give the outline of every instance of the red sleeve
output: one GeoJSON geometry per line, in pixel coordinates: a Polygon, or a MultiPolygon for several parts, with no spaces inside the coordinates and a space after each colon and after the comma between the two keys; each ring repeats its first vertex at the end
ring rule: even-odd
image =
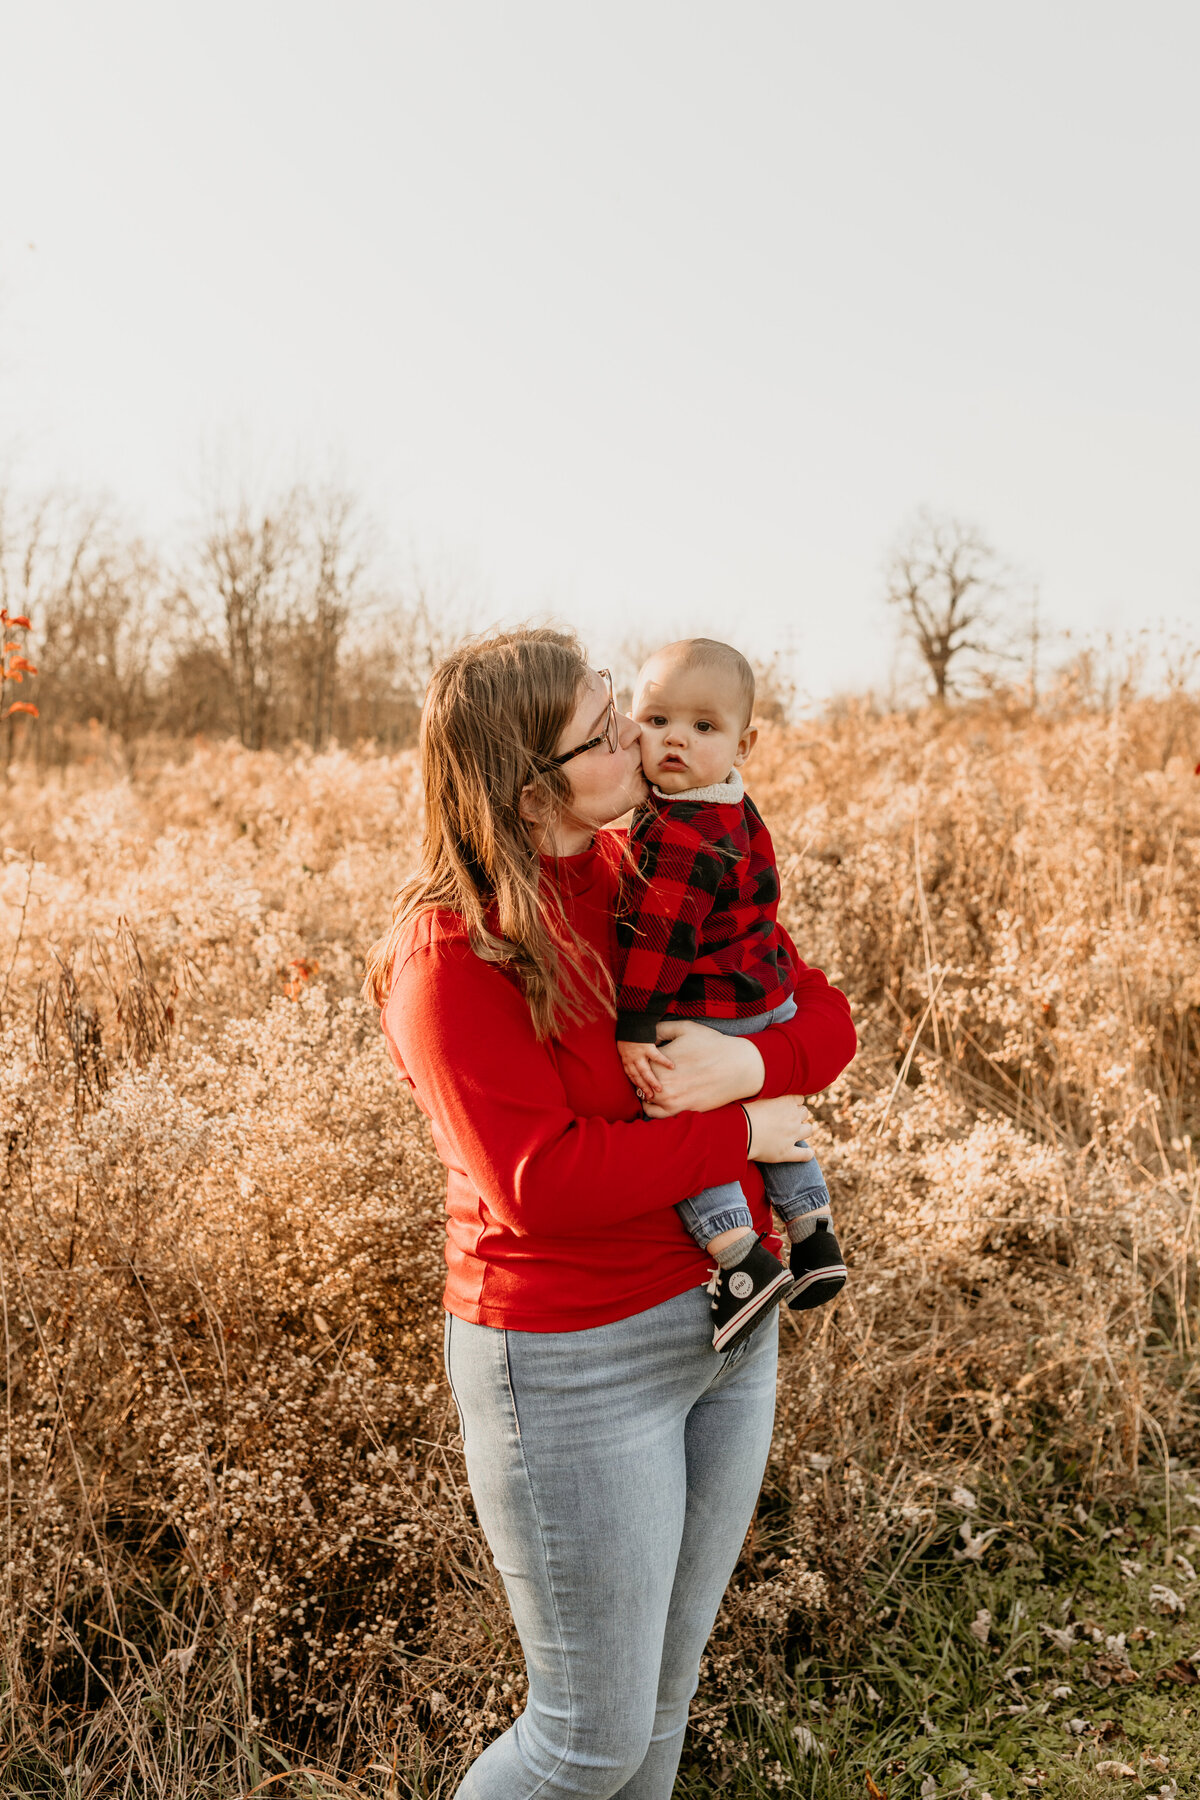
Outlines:
{"type": "Polygon", "coordinates": [[[755,1035],[753,1042],[762,1054],[766,1071],[760,1097],[773,1097],[784,1093],[814,1094],[828,1086],[854,1058],[858,1041],[846,996],[830,985],[822,972],[804,965],[787,939],[797,975],[793,996],[798,1010],[792,1019],[755,1035]]]}
{"type": "MultiPolygon", "coordinates": [[[[569,1107],[551,1051],[535,1035],[528,1007],[518,988],[498,969],[481,962],[464,942],[443,942],[414,949],[397,975],[384,1012],[384,1031],[420,1106],[431,1118],[439,1154],[468,1177],[497,1219],[515,1233],[562,1238],[587,1233],[666,1207],[709,1185],[742,1178],[746,1169],[746,1121],[739,1105],[657,1121],[580,1116],[569,1107]]],[[[603,1021],[604,1044],[616,1058],[609,1021],[603,1021]]]]}

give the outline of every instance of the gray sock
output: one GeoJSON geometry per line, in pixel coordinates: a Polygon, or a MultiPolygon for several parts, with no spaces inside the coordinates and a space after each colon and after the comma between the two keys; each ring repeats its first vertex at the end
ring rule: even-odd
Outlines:
{"type": "Polygon", "coordinates": [[[831,1208],[828,1203],[816,1209],[786,1222],[786,1231],[789,1240],[794,1243],[803,1241],[813,1233],[819,1220],[831,1221],[831,1208]]]}
{"type": "Polygon", "coordinates": [[[742,1235],[717,1252],[711,1252],[720,1267],[726,1269],[734,1267],[744,1260],[757,1241],[757,1235],[751,1230],[747,1229],[742,1235]]]}

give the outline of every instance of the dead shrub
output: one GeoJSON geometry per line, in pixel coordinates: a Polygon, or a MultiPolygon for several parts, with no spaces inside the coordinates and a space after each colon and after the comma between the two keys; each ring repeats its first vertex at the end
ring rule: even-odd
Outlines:
{"type": "MultiPolygon", "coordinates": [[[[248,1787],[264,1738],[346,1769],[421,1752],[452,1767],[520,1710],[521,1667],[494,1572],[474,1523],[440,1365],[441,1171],[423,1123],[395,1083],[374,1021],[355,998],[362,957],[413,849],[417,795],[411,758],[255,754],[223,746],[134,778],[78,769],[6,797],[0,890],[9,937],[0,1065],[4,1163],[1,1263],[6,1370],[5,1741],[64,1767],[83,1752],[98,1781],[133,1772],[147,1794],[196,1792],[204,1770],[231,1753],[248,1787]]],[[[873,717],[849,707],[819,726],[765,728],[752,787],[775,834],[795,942],[851,995],[862,1042],[858,1062],[818,1104],[819,1136],[854,1277],[836,1308],[786,1321],[778,1426],[760,1516],[714,1638],[700,1703],[702,1730],[717,1740],[724,1709],[779,1671],[798,1643],[853,1641],[860,1572],[882,1543],[918,1528],[948,1471],[988,1468],[999,1482],[1021,1457],[1057,1456],[1098,1487],[1196,1441],[1197,1115],[1200,1038],[1200,725],[1175,700],[1114,713],[873,717]]]]}

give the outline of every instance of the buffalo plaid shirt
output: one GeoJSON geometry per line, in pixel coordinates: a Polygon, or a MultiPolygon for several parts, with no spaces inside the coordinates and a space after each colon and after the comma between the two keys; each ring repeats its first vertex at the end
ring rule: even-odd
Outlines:
{"type": "Polygon", "coordinates": [[[655,792],[634,814],[628,843],[638,871],[625,873],[617,918],[617,1039],[653,1043],[662,1017],[747,1018],[779,1006],[791,992],[796,976],[785,939],[775,920],[781,890],[770,835],[735,769],[729,782],[667,798],[655,792]]]}

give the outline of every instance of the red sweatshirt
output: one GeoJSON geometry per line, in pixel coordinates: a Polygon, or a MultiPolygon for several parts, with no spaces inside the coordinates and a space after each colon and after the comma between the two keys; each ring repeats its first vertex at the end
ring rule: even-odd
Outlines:
{"type": "MultiPolygon", "coordinates": [[[[534,1332],[586,1329],[633,1315],[703,1282],[710,1266],[673,1211],[674,1204],[710,1184],[741,1180],[760,1232],[771,1228],[758,1169],[746,1160],[746,1121],[739,1105],[657,1121],[645,1120],[619,1060],[611,1016],[603,1014],[539,1043],[517,978],[473,955],[460,917],[439,911],[416,921],[398,952],[382,1022],[390,1054],[431,1122],[436,1149],[448,1168],[446,1308],[465,1321],[534,1332]]],[[[767,1071],[761,1094],[812,1093],[828,1085],[854,1055],[856,1037],[845,997],[797,960],[796,1018],[755,1036],[767,1071]]],[[[613,966],[620,839],[603,831],[586,852],[554,862],[573,927],[613,966]]]]}

